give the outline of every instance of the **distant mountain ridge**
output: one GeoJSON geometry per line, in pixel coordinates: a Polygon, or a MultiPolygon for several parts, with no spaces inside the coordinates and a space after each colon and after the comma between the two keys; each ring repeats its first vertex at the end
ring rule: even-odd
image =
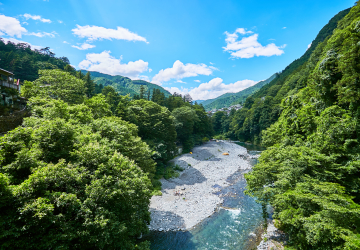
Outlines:
{"type": "MultiPolygon", "coordinates": [[[[101,83],[104,87],[107,86],[112,86],[119,94],[124,95],[130,94],[131,98],[136,94],[140,94],[140,87],[142,84],[145,88],[145,94],[150,90],[152,94],[153,89],[158,89],[164,93],[165,97],[171,96],[171,93],[160,86],[155,84],[150,83],[146,81],[140,80],[131,80],[130,78],[118,75],[114,76],[94,71],[89,71],[92,78],[96,84],[100,85],[101,83]]],[[[88,71],[84,70],[80,70],[85,75],[88,71]]]]}
{"type": "Polygon", "coordinates": [[[241,102],[244,102],[246,98],[260,89],[264,86],[269,83],[278,76],[278,73],[275,73],[269,78],[263,81],[261,81],[250,87],[236,93],[226,93],[214,99],[211,99],[203,101],[202,104],[205,108],[208,111],[214,109],[218,109],[231,106],[231,105],[238,104],[241,102]]]}

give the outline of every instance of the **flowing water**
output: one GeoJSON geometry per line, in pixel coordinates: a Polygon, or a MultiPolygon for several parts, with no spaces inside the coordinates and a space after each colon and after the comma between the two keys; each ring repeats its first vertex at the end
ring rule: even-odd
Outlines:
{"type": "MultiPolygon", "coordinates": [[[[246,187],[246,181],[244,177],[244,171],[238,171],[227,179],[232,185],[221,189],[217,194],[223,197],[224,201],[218,211],[191,230],[184,232],[152,232],[142,239],[151,241],[151,250],[181,250],[204,249],[231,249],[242,250],[253,249],[261,229],[261,223],[263,222],[261,206],[256,203],[254,199],[248,196],[243,193],[246,187]]],[[[248,144],[238,143],[240,145],[248,149],[249,154],[259,154],[264,148],[248,144]]],[[[250,160],[251,165],[255,165],[257,159],[250,160]]]]}

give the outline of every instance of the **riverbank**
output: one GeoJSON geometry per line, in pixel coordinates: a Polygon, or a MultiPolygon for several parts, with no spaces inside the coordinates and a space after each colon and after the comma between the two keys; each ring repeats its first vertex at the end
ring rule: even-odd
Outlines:
{"type": "Polygon", "coordinates": [[[180,156],[171,161],[185,169],[178,178],[168,180],[162,179],[162,196],[152,196],[150,205],[151,217],[150,230],[161,231],[179,231],[189,230],[206,218],[212,215],[222,203],[223,199],[220,190],[231,185],[227,178],[239,171],[244,171],[252,169],[247,159],[257,157],[248,154],[247,149],[231,142],[221,141],[212,141],[194,148],[192,154],[188,153],[180,156]]]}

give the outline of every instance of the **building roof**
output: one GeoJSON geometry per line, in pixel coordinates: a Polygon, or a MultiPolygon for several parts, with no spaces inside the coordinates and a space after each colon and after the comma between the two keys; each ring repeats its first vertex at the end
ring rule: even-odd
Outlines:
{"type": "Polygon", "coordinates": [[[7,76],[12,75],[14,75],[12,72],[5,70],[1,68],[0,69],[0,74],[7,75],[7,76]]]}

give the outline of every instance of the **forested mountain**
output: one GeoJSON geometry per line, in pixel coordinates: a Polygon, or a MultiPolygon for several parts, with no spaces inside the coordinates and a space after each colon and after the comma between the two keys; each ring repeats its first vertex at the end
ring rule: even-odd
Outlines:
{"type": "MultiPolygon", "coordinates": [[[[150,83],[146,81],[140,80],[131,80],[130,78],[117,75],[118,76],[113,76],[106,74],[101,73],[92,71],[89,72],[93,80],[98,86],[102,86],[104,87],[108,86],[112,86],[119,94],[124,95],[130,94],[131,97],[133,97],[140,94],[140,90],[142,85],[146,95],[150,91],[152,94],[153,89],[157,89],[164,93],[165,97],[168,97],[172,94],[160,86],[155,84],[150,83]]],[[[80,70],[85,74],[88,72],[85,70],[80,70]]]]}
{"type": "MultiPolygon", "coordinates": [[[[275,209],[273,217],[277,220],[275,224],[290,235],[290,245],[296,249],[360,249],[360,136],[359,132],[360,112],[360,68],[359,64],[360,54],[360,7],[358,3],[338,24],[333,33],[322,42],[318,43],[311,55],[304,65],[290,75],[279,88],[279,92],[287,93],[281,104],[281,114],[278,120],[265,131],[263,131],[262,140],[263,144],[269,147],[261,156],[260,161],[246,177],[248,184],[248,193],[257,197],[264,205],[270,203],[275,209]]],[[[258,105],[256,99],[251,109],[258,105]]]]}
{"type": "Polygon", "coordinates": [[[332,34],[338,23],[350,10],[350,8],[340,12],[331,19],[328,24],[323,27],[310,47],[303,56],[293,62],[282,71],[276,78],[252,95],[248,97],[245,101],[243,109],[237,111],[231,118],[229,129],[224,128],[219,131],[228,131],[227,136],[236,139],[243,141],[251,141],[257,144],[261,143],[262,132],[278,120],[282,109],[281,104],[282,100],[287,96],[293,95],[306,86],[311,74],[313,65],[317,63],[320,58],[323,48],[332,34]]]}
{"type": "Polygon", "coordinates": [[[63,57],[57,58],[53,52],[48,47],[38,50],[32,50],[29,44],[25,43],[14,44],[10,41],[6,43],[0,38],[0,68],[7,70],[14,73],[14,77],[22,81],[27,80],[32,81],[38,78],[38,70],[45,69],[63,69],[70,63],[67,57],[63,57]]]}
{"type": "Polygon", "coordinates": [[[236,93],[226,93],[214,99],[206,100],[202,102],[202,104],[205,108],[207,110],[218,109],[231,106],[231,105],[238,104],[244,102],[246,98],[257,91],[277,77],[279,75],[276,73],[269,78],[267,80],[261,81],[250,87],[236,93]]]}

